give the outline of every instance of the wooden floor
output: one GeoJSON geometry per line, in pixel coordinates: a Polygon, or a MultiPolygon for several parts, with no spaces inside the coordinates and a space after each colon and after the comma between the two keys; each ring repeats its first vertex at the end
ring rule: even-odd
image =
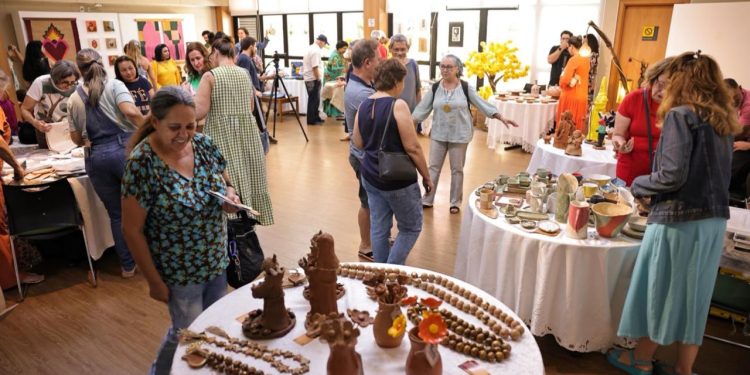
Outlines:
{"type": "MultiPolygon", "coordinates": [[[[130,280],[120,279],[116,255],[111,250],[96,264],[101,271],[99,288],[92,288],[85,283],[87,264],[79,260],[73,267],[64,260],[47,259],[43,267],[48,279],[44,283],[28,288],[28,298],[0,322],[0,374],[144,374],[149,367],[169,322],[166,306],[149,298],[147,286],[141,274],[130,280]]],[[[343,135],[343,126],[329,118],[326,125],[307,128],[310,142],[306,143],[297,123],[287,115],[277,129],[278,144],[272,146],[268,158],[268,174],[276,224],[257,230],[266,255],[277,254],[282,264],[292,267],[308,249],[310,238],[319,230],[330,232],[335,237],[337,254],[342,261],[357,261],[356,250],[359,239],[356,221],[358,204],[356,180],[347,160],[348,144],[337,139],[343,135]]],[[[446,163],[434,208],[425,212],[423,231],[406,264],[452,274],[462,214],[450,215],[448,203],[449,172],[446,163]]],[[[468,152],[464,186],[465,197],[474,188],[501,173],[510,174],[525,169],[531,155],[519,151],[492,151],[485,146],[486,133],[477,132],[468,152]]],[[[561,349],[550,336],[538,339],[548,374],[618,374],[599,353],[577,354],[561,349]]],[[[750,367],[749,352],[706,339],[697,362],[696,371],[702,374],[748,374],[750,367]]],[[[726,321],[711,320],[708,327],[720,335],[727,336],[731,327],[726,321]]],[[[668,359],[675,357],[673,347],[659,352],[658,357],[668,359]]],[[[17,293],[6,290],[7,301],[13,303],[17,293]]],[[[428,138],[421,137],[426,152],[429,146],[428,138]]],[[[445,373],[460,373],[452,368],[445,373]]],[[[736,340],[741,333],[730,337],[736,340]]]]}

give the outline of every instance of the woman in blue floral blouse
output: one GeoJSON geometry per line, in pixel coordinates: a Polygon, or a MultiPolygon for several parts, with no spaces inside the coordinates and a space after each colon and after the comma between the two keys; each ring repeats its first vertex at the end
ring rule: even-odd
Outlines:
{"type": "Polygon", "coordinates": [[[167,86],[158,91],[151,103],[152,121],[139,129],[132,139],[132,149],[122,182],[122,213],[125,238],[134,258],[149,284],[151,298],[168,304],[172,322],[151,370],[151,374],[168,374],[177,345],[177,331],[188,326],[206,308],[225,294],[227,287],[225,270],[228,264],[226,253],[227,238],[225,212],[237,211],[207,193],[212,190],[224,194],[235,202],[240,203],[226,173],[226,161],[209,137],[195,133],[196,124],[195,107],[192,96],[177,86],[167,86]]]}

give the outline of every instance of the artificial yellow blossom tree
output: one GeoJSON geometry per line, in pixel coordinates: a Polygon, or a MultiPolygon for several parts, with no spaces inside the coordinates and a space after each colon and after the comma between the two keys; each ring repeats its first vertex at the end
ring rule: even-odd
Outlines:
{"type": "MultiPolygon", "coordinates": [[[[475,75],[481,77],[485,77],[493,94],[495,91],[496,85],[501,79],[505,82],[528,75],[529,66],[521,64],[516,54],[518,48],[511,46],[512,42],[509,40],[503,43],[493,42],[490,43],[480,42],[481,52],[475,51],[471,52],[465,64],[466,70],[469,76],[475,75]]],[[[483,94],[487,94],[487,89],[482,89],[485,91],[480,90],[483,94]]]]}

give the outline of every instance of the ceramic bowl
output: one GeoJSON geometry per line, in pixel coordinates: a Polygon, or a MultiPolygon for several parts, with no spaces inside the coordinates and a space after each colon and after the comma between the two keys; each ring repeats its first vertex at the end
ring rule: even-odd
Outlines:
{"type": "Polygon", "coordinates": [[[647,225],[647,217],[637,216],[631,216],[629,220],[629,226],[636,231],[645,232],[647,225]]]}
{"type": "Polygon", "coordinates": [[[595,219],[595,227],[600,236],[611,238],[617,236],[628,221],[632,213],[632,207],[622,204],[616,204],[605,202],[593,204],[592,209],[595,219]]]}
{"type": "Polygon", "coordinates": [[[611,177],[606,175],[600,174],[596,174],[589,176],[589,178],[588,179],[595,183],[600,187],[605,185],[607,184],[611,181],[611,177]]]}

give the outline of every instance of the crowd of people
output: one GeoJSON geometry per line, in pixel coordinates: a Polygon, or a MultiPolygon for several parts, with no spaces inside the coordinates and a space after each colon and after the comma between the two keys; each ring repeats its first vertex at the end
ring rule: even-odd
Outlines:
{"type": "MultiPolygon", "coordinates": [[[[269,141],[258,99],[268,78],[258,52],[269,40],[256,41],[241,27],[236,41],[221,32],[203,31],[204,41],[187,43],[184,76],[165,45],[155,47],[153,62],[144,57],[138,40],[129,41],[114,63],[115,77],[108,77],[101,55],[91,48],[78,51],[75,63],[63,59],[50,66],[37,41],[28,44],[24,58],[16,48],[10,52],[23,61],[23,78],[29,84],[20,108],[20,119],[33,129],[41,147],[53,123],[69,122],[72,141],[89,149],[84,167],[109,216],[122,276],[129,279],[140,269],[148,283],[151,298],[167,303],[172,322],[151,372],[168,374],[177,342],[176,334],[226,292],[226,220],[237,211],[231,204],[218,202],[208,191],[223,193],[231,202],[248,204],[258,211],[260,226],[275,223],[265,161],[269,141]]],[[[649,224],[639,253],[618,333],[639,340],[635,351],[611,351],[607,357],[612,364],[631,373],[652,373],[655,348],[679,341],[675,373],[690,373],[701,341],[727,220],[730,189],[745,197],[750,196],[750,92],[731,79],[724,79],[715,60],[697,51],[651,63],[642,86],[626,96],[617,111],[612,143],[618,155],[617,176],[630,186],[641,210],[649,213],[649,224]]],[[[410,40],[400,33],[389,37],[376,29],[368,39],[337,42],[326,64],[320,56],[329,39],[319,34],[302,59],[302,74],[308,94],[307,125],[320,125],[320,93],[323,82],[338,81],[345,85],[343,119],[348,143],[348,160],[358,181],[359,256],[378,262],[404,264],[421,233],[424,210],[433,209],[441,170],[448,155],[451,175],[448,211],[456,215],[463,205],[463,170],[473,133],[471,107],[509,127],[519,126],[478,95],[476,89],[463,79],[462,58],[448,53],[439,62],[440,79],[423,91],[417,63],[408,56],[410,40]],[[418,125],[432,115],[427,158],[418,138],[418,125]],[[400,154],[407,171],[396,178],[384,170],[393,166],[385,154],[400,154]],[[394,217],[398,234],[392,236],[394,217]]],[[[558,117],[569,110],[579,131],[586,126],[597,60],[580,53],[584,43],[599,50],[594,35],[579,37],[565,30],[547,58],[551,66],[550,86],[560,85],[558,117]]],[[[12,166],[17,179],[25,172],[7,147],[11,130],[2,110],[0,158],[12,166]]],[[[7,267],[7,238],[2,237],[0,267],[7,267]]],[[[0,71],[0,90],[9,86],[9,77],[0,71]]],[[[0,278],[4,289],[13,281],[0,278]]],[[[24,277],[32,283],[35,275],[26,273],[24,277]]],[[[328,115],[343,114],[328,108],[328,115]]]]}

